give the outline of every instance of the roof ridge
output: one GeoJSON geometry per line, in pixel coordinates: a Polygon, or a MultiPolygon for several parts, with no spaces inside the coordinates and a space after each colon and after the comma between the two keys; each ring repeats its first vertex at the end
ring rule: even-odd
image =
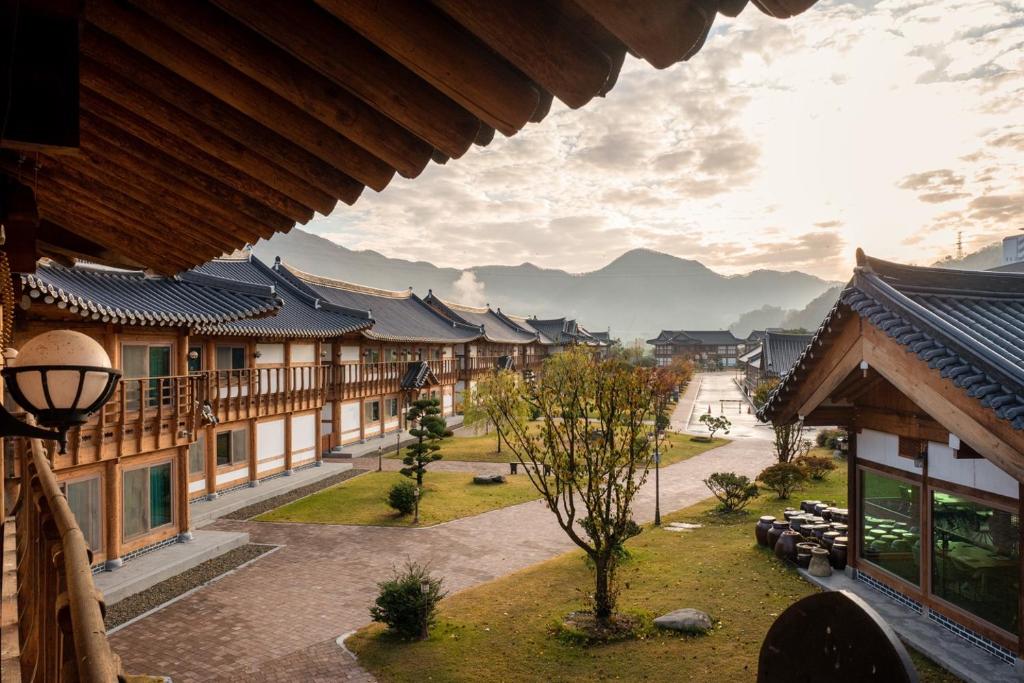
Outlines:
{"type": "Polygon", "coordinates": [[[406,290],[389,290],[350,282],[313,274],[298,269],[282,260],[280,266],[286,269],[299,280],[312,284],[365,294],[396,299],[402,299],[409,298],[412,294],[411,288],[406,290]]]}

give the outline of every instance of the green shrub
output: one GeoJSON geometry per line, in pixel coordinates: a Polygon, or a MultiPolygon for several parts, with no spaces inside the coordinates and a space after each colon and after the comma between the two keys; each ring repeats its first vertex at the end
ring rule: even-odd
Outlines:
{"type": "Polygon", "coordinates": [[[442,589],[442,579],[432,577],[427,566],[409,561],[401,572],[395,570],[392,579],[378,584],[380,592],[369,612],[374,621],[383,623],[402,638],[417,640],[425,639],[428,635],[429,626],[433,624],[436,606],[446,593],[442,589]]]}
{"type": "Polygon", "coordinates": [[[388,494],[388,504],[401,515],[405,515],[412,514],[414,510],[416,501],[416,486],[414,482],[410,481],[400,481],[391,487],[388,494]]]}
{"type": "Polygon", "coordinates": [[[828,448],[834,450],[838,448],[837,438],[845,436],[845,431],[838,429],[823,429],[818,432],[816,438],[816,446],[823,448],[828,448]]]}
{"type": "Polygon", "coordinates": [[[720,502],[719,509],[723,512],[730,512],[742,509],[753,498],[759,495],[758,487],[746,477],[730,472],[714,473],[702,481],[720,502]]]}
{"type": "Polygon", "coordinates": [[[801,467],[793,463],[776,463],[763,470],[758,477],[765,487],[775,492],[780,499],[785,499],[789,497],[790,493],[806,479],[806,474],[801,467]]]}
{"type": "Polygon", "coordinates": [[[828,473],[836,469],[837,466],[833,458],[828,456],[811,456],[810,455],[800,457],[794,461],[804,472],[810,479],[819,481],[825,479],[828,473]]]}

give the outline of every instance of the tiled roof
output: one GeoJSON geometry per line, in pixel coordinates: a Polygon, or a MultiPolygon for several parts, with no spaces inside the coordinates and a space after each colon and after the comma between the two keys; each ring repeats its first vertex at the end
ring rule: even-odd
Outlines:
{"type": "Polygon", "coordinates": [[[552,345],[556,343],[555,341],[536,326],[531,324],[534,320],[505,313],[499,308],[496,313],[505,321],[529,334],[535,335],[538,342],[544,345],[552,345]]]}
{"type": "Polygon", "coordinates": [[[253,256],[244,255],[239,257],[217,259],[196,268],[191,273],[272,287],[284,304],[280,311],[273,317],[237,321],[205,326],[200,331],[216,334],[274,337],[311,338],[328,338],[368,329],[374,322],[367,312],[343,308],[317,297],[253,256]]]}
{"type": "Polygon", "coordinates": [[[478,327],[487,341],[509,344],[524,344],[536,341],[536,336],[509,322],[488,307],[477,308],[444,301],[434,295],[431,291],[423,301],[451,321],[478,327]]]}
{"type": "Polygon", "coordinates": [[[423,361],[409,362],[406,372],[401,381],[401,388],[405,390],[416,389],[420,389],[428,385],[434,386],[440,383],[427,362],[423,361]]]}
{"type": "MultiPolygon", "coordinates": [[[[811,351],[829,333],[831,321],[844,310],[852,310],[924,361],[937,373],[950,380],[1000,419],[1010,422],[1015,429],[1024,429],[1024,275],[1015,273],[961,271],[900,265],[868,257],[858,250],[858,266],[852,279],[797,362],[811,363],[811,351]]],[[[782,381],[759,412],[761,419],[770,419],[780,400],[780,392],[801,380],[805,375],[791,372],[782,381]]]]}
{"type": "Polygon", "coordinates": [[[662,330],[658,337],[647,341],[648,344],[669,343],[684,345],[734,345],[743,341],[734,336],[731,331],[727,330],[695,331],[687,330],[662,330]]]}
{"type": "Polygon", "coordinates": [[[148,275],[142,272],[79,264],[72,268],[46,262],[39,264],[35,273],[20,275],[25,293],[32,299],[89,319],[128,325],[197,327],[271,315],[283,305],[274,288],[265,283],[255,283],[210,276],[198,276],[190,272],[171,277],[148,275]]]}
{"type": "Polygon", "coordinates": [[[761,367],[765,370],[765,374],[770,377],[780,377],[787,374],[812,339],[812,334],[790,334],[772,331],[768,331],[762,344],[763,354],[761,367]]]}
{"type": "Polygon", "coordinates": [[[480,330],[474,326],[458,324],[446,319],[436,312],[410,290],[400,292],[378,289],[312,275],[283,264],[279,268],[280,273],[298,286],[336,305],[351,309],[368,311],[373,320],[373,326],[362,333],[369,338],[384,341],[438,343],[462,343],[474,340],[481,336],[480,330]]]}
{"type": "Polygon", "coordinates": [[[528,321],[531,326],[539,331],[549,338],[556,344],[562,344],[577,343],[582,341],[583,337],[579,332],[578,326],[575,320],[563,318],[549,319],[544,319],[530,318],[528,321]]]}

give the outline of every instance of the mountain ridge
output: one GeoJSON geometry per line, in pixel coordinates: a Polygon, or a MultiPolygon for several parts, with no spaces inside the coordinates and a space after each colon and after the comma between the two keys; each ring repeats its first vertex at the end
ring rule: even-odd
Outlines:
{"type": "Polygon", "coordinates": [[[255,255],[270,263],[277,255],[288,265],[318,275],[396,291],[412,286],[421,295],[431,290],[440,298],[473,305],[489,305],[517,315],[544,317],[574,317],[591,330],[610,331],[624,342],[654,337],[661,328],[724,329],[750,308],[766,304],[798,310],[836,284],[798,271],[759,270],[732,276],[718,274],[697,260],[684,259],[645,248],[628,250],[597,270],[577,273],[525,263],[518,265],[483,265],[460,269],[389,257],[374,251],[355,251],[297,228],[254,245],[255,255]]]}

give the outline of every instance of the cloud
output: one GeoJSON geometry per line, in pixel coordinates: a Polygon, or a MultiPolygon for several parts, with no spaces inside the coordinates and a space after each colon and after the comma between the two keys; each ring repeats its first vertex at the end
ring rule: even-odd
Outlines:
{"type": "Polygon", "coordinates": [[[453,284],[453,290],[455,294],[455,300],[462,304],[473,306],[483,306],[487,303],[485,291],[485,284],[477,280],[476,276],[472,271],[466,270],[461,273],[459,278],[453,284]]]}
{"type": "Polygon", "coordinates": [[[787,21],[771,19],[749,5],[735,20],[719,16],[704,48],[691,60],[660,71],[628,56],[614,90],[577,111],[555,102],[548,117],[510,138],[500,137],[443,166],[431,165],[415,180],[398,178],[382,193],[365,192],[359,203],[313,221],[307,229],[332,235],[347,246],[466,270],[478,265],[529,262],[578,272],[596,270],[629,248],[646,247],[698,260],[728,274],[759,268],[798,268],[832,279],[848,278],[856,245],[886,259],[925,262],[946,255],[960,230],[969,245],[979,245],[1021,227],[1020,199],[1024,191],[1024,130],[1019,117],[1024,91],[1024,52],[1021,48],[1022,0],[988,3],[981,0],[846,2],[822,0],[806,12],[787,21]]]}

